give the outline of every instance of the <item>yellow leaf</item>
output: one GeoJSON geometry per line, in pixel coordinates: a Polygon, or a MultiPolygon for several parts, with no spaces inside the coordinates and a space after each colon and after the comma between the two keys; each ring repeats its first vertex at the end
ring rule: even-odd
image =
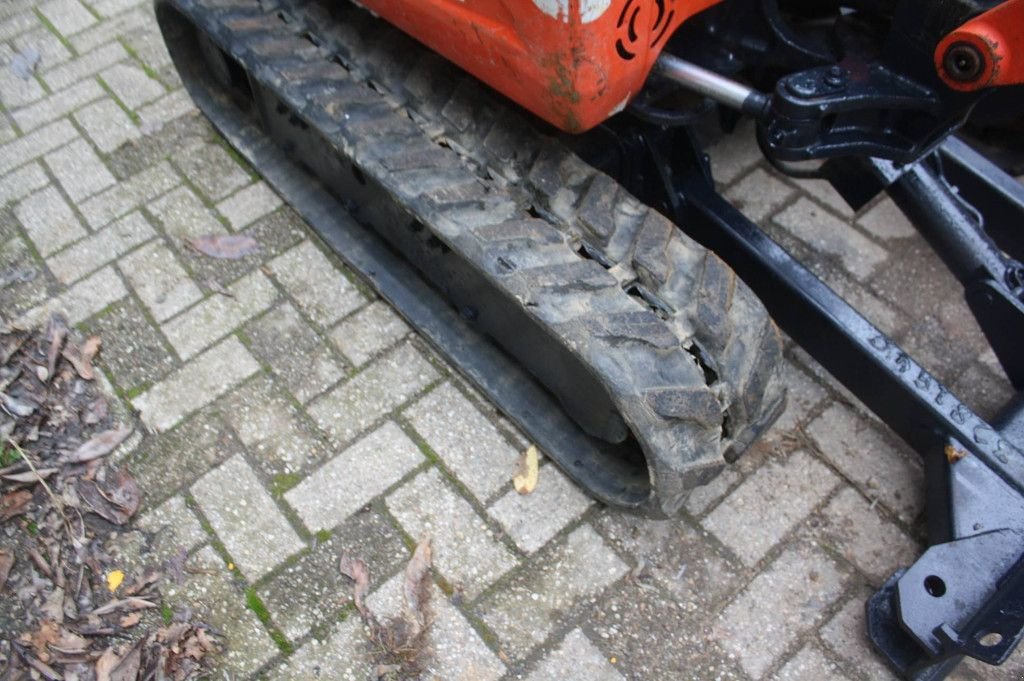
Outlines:
{"type": "Polygon", "coordinates": [[[113,570],[107,574],[107,584],[109,591],[114,592],[120,586],[124,579],[124,573],[120,570],[113,570]]]}
{"type": "Polygon", "coordinates": [[[530,494],[536,487],[539,475],[538,451],[535,445],[531,445],[523,454],[520,458],[517,472],[513,479],[513,483],[517,492],[522,495],[530,494]]]}

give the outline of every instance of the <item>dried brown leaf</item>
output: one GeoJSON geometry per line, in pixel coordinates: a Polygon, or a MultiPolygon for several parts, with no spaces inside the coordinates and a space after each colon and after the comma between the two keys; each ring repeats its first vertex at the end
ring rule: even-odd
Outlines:
{"type": "Polygon", "coordinates": [[[141,647],[137,644],[123,655],[113,648],[106,649],[96,662],[95,672],[97,681],[133,681],[137,678],[141,660],[141,647]]]}
{"type": "Polygon", "coordinates": [[[29,416],[37,410],[37,405],[25,399],[17,398],[0,391],[0,403],[4,409],[12,415],[16,417],[24,418],[29,416]]]}
{"type": "Polygon", "coordinates": [[[158,607],[157,604],[145,599],[136,597],[121,599],[115,599],[95,609],[88,615],[100,616],[119,611],[132,611],[155,608],[158,607]]]}
{"type": "Polygon", "coordinates": [[[68,453],[61,457],[61,463],[83,463],[107,455],[115,449],[133,432],[133,428],[126,426],[118,426],[120,427],[99,433],[81,445],[73,452],[68,453]]]}
{"type": "Polygon", "coordinates": [[[121,617],[118,622],[120,627],[127,629],[136,626],[141,619],[140,613],[136,611],[137,612],[132,612],[121,617]]]}
{"type": "Polygon", "coordinates": [[[49,645],[57,642],[60,637],[60,632],[58,624],[50,619],[44,619],[40,624],[37,630],[33,632],[30,636],[29,642],[35,654],[42,661],[49,662],[49,645]]]}
{"type": "Polygon", "coordinates": [[[56,468],[44,468],[33,471],[31,470],[19,473],[4,474],[2,478],[9,481],[19,483],[26,483],[35,482],[46,479],[59,470],[56,468]]]}
{"type": "Polygon", "coordinates": [[[57,360],[67,335],[68,331],[67,323],[61,316],[54,314],[50,319],[47,335],[49,346],[47,354],[47,374],[48,378],[52,378],[54,374],[57,360]]]}
{"type": "Polygon", "coordinates": [[[432,561],[431,539],[427,535],[418,544],[411,559],[405,568],[403,583],[404,609],[414,628],[414,637],[426,624],[427,618],[426,609],[429,602],[431,581],[429,577],[432,561]]]}
{"type": "Polygon", "coordinates": [[[94,425],[98,423],[108,415],[109,411],[109,406],[107,400],[101,396],[91,402],[84,411],[82,417],[82,422],[87,425],[94,425]]]}
{"type": "Polygon", "coordinates": [[[15,562],[15,558],[13,553],[7,550],[0,550],[0,592],[2,592],[12,568],[15,562]]]}
{"type": "Polygon", "coordinates": [[[93,367],[92,362],[100,348],[101,340],[98,336],[91,336],[85,342],[80,349],[70,344],[62,350],[62,355],[67,361],[71,363],[80,377],[86,380],[94,380],[95,376],[95,371],[93,367]]]}
{"type": "Polygon", "coordinates": [[[63,681],[64,677],[51,667],[44,662],[26,653],[22,656],[25,661],[30,666],[46,679],[49,681],[63,681]]]}
{"type": "Polygon", "coordinates": [[[339,563],[339,568],[342,574],[354,581],[353,598],[356,606],[361,615],[366,619],[370,619],[371,615],[365,605],[364,600],[369,590],[369,572],[366,564],[361,558],[352,558],[348,556],[342,556],[339,563]]]}
{"type": "Polygon", "coordinates": [[[252,236],[241,234],[234,235],[206,235],[188,239],[186,242],[189,247],[207,256],[222,259],[239,259],[258,252],[260,248],[259,244],[252,236]]]}
{"type": "Polygon", "coordinates": [[[27,511],[27,505],[32,499],[32,493],[27,490],[16,490],[0,497],[0,523],[18,515],[23,514],[27,511]]]}
{"type": "Polygon", "coordinates": [[[95,665],[95,672],[97,681],[110,681],[111,677],[111,672],[117,665],[120,661],[121,657],[113,647],[108,647],[97,659],[95,665]]]}

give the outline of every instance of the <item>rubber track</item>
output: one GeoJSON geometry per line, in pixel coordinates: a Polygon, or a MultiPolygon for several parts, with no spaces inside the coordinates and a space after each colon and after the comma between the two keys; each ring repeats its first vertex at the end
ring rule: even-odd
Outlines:
{"type": "Polygon", "coordinates": [[[178,0],[174,2],[234,58],[394,197],[394,201],[450,248],[478,266],[489,281],[592,369],[645,451],[661,511],[676,514],[690,488],[707,481],[765,430],[782,408],[782,391],[773,375],[782,355],[778,331],[755,296],[720,259],[681,233],[671,222],[624,192],[614,181],[579,160],[554,138],[539,135],[520,113],[468,76],[391,27],[348,3],[287,3],[250,0],[178,0]]]}

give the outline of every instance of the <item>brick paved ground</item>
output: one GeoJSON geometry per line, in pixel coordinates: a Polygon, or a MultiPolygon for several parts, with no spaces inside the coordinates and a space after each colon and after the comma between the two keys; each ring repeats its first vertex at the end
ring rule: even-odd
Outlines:
{"type": "MultiPolygon", "coordinates": [[[[301,221],[221,141],[183,93],[156,30],[149,2],[134,0],[3,0],[0,18],[0,314],[5,320],[38,321],[53,309],[104,338],[103,368],[117,396],[139,412],[150,433],[124,458],[144,488],[147,508],[136,547],[152,562],[187,547],[193,568],[183,585],[166,587],[171,603],[189,605],[223,631],[231,649],[222,665],[231,678],[369,678],[370,668],[363,636],[335,562],[340,551],[365,557],[376,585],[369,604],[383,614],[398,608],[398,575],[415,539],[432,535],[436,562],[432,672],[442,679],[762,679],[884,679],[890,676],[864,642],[862,601],[893,569],[914,559],[922,540],[921,469],[915,457],[797,347],[786,354],[790,407],[767,439],[724,475],[691,497],[680,520],[652,523],[590,502],[551,465],[543,465],[536,493],[521,498],[509,482],[524,439],[320,245],[301,221]],[[182,246],[185,237],[219,232],[248,232],[262,243],[261,254],[235,262],[206,260],[182,246]],[[35,52],[41,59],[27,80],[15,72],[35,52]]],[[[887,200],[853,215],[826,185],[782,179],[765,168],[747,131],[714,150],[715,171],[730,197],[986,416],[1010,390],[959,297],[958,287],[887,200]]],[[[984,679],[986,670],[969,666],[958,678],[984,679]]],[[[1020,653],[999,676],[1022,673],[1020,653]]]]}

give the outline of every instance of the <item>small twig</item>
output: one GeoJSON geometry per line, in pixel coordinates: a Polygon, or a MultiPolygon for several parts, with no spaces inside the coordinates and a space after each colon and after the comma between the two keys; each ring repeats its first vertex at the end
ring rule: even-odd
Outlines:
{"type": "Polygon", "coordinates": [[[65,511],[63,502],[58,498],[42,476],[40,476],[35,466],[20,446],[12,439],[8,438],[8,443],[14,448],[36,476],[39,482],[47,493],[57,508],[61,515],[63,521],[70,537],[74,536],[71,526],[65,511]]]}

